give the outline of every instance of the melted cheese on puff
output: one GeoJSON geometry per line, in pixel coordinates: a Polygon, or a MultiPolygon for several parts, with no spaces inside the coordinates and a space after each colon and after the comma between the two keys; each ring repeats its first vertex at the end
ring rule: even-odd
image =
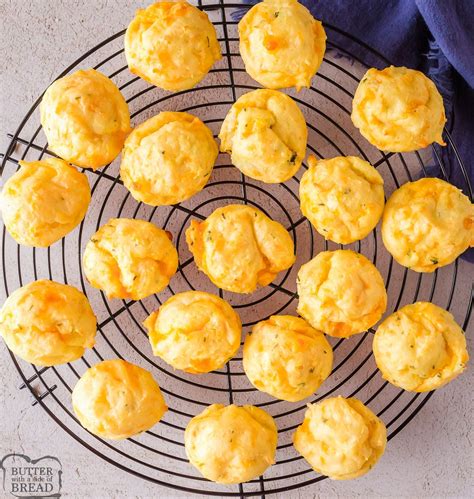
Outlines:
{"type": "Polygon", "coordinates": [[[120,174],[125,186],[136,200],[155,206],[176,204],[189,198],[204,188],[211,174],[218,152],[211,130],[198,118],[187,113],[179,112],[162,112],[136,127],[126,141],[123,153],[120,174]]]}
{"type": "Polygon", "coordinates": [[[339,157],[317,161],[313,155],[308,160],[309,168],[304,174],[300,183],[300,204],[302,213],[309,219],[311,223],[324,238],[342,244],[348,244],[364,238],[374,229],[382,215],[384,204],[384,198],[383,179],[376,169],[367,162],[355,156],[339,157]]]}
{"type": "Polygon", "coordinates": [[[446,121],[443,100],[434,83],[421,72],[403,67],[391,66],[382,70],[378,70],[374,68],[369,69],[359,84],[354,96],[351,116],[353,123],[371,144],[383,151],[400,152],[412,151],[424,148],[434,142],[445,146],[442,136],[443,128],[446,121]]]}
{"type": "Polygon", "coordinates": [[[373,349],[376,362],[384,378],[394,385],[409,391],[422,392],[428,391],[441,387],[459,375],[465,368],[469,358],[466,346],[466,339],[463,332],[450,313],[431,303],[425,302],[418,302],[404,307],[388,317],[378,328],[374,337],[373,349]]]}
{"type": "Polygon", "coordinates": [[[46,90],[40,105],[41,123],[48,142],[48,148],[62,158],[81,167],[97,169],[113,161],[118,155],[130,130],[130,118],[127,103],[117,87],[108,77],[93,69],[81,70],[57,80],[46,90]]]}
{"type": "Polygon", "coordinates": [[[139,9],[128,27],[125,36],[125,54],[130,71],[151,83],[166,90],[175,91],[189,89],[198,83],[208,72],[214,63],[221,58],[220,46],[217,40],[215,29],[205,12],[184,1],[160,1],[144,9],[139,9]]]}
{"type": "Polygon", "coordinates": [[[316,404],[309,404],[305,415],[304,422],[297,429],[293,438],[295,448],[308,462],[314,470],[335,480],[345,480],[360,477],[369,471],[383,455],[387,440],[387,434],[385,425],[374,413],[361,402],[354,398],[344,398],[340,396],[326,399],[316,404]]]}
{"type": "Polygon", "coordinates": [[[155,312],[150,315],[144,323],[149,333],[149,337],[154,355],[160,357],[175,368],[194,373],[205,373],[221,368],[237,351],[240,345],[242,325],[239,316],[226,301],[212,294],[200,291],[189,291],[177,294],[170,298],[155,312]]]}
{"type": "Polygon", "coordinates": [[[91,193],[87,177],[61,159],[50,158],[31,162],[20,161],[20,169],[6,181],[0,196],[0,204],[3,220],[8,231],[17,243],[29,246],[40,247],[47,247],[64,237],[76,227],[84,218],[91,198],[91,193]]]}
{"type": "Polygon", "coordinates": [[[171,278],[176,272],[178,264],[178,254],[170,239],[170,234],[157,227],[152,223],[141,220],[120,218],[110,220],[93,235],[86,246],[83,257],[83,269],[88,280],[93,287],[103,290],[109,298],[117,298],[139,300],[161,291],[168,285],[171,278]]]}
{"type": "Polygon", "coordinates": [[[189,422],[185,431],[185,445],[186,453],[192,465],[200,471],[204,477],[218,483],[228,484],[245,482],[258,477],[274,462],[277,443],[277,427],[272,417],[261,409],[248,405],[244,406],[213,404],[196,416],[189,422]]]}
{"type": "Polygon", "coordinates": [[[326,47],[326,34],[320,21],[316,20],[304,6],[295,0],[265,0],[252,7],[242,19],[238,26],[240,38],[240,51],[247,73],[263,86],[274,89],[294,86],[298,89],[310,86],[312,78],[321,65],[326,47]]]}
{"type": "Polygon", "coordinates": [[[296,104],[289,96],[275,90],[260,89],[244,94],[234,103],[223,122],[219,136],[221,143],[221,151],[230,153],[232,162],[241,172],[250,177],[268,183],[278,183],[286,181],[298,171],[305,156],[307,139],[307,129],[304,116],[296,104]]]}
{"type": "Polygon", "coordinates": [[[159,421],[167,410],[166,405],[158,384],[149,372],[140,367],[120,359],[102,361],[88,369],[81,377],[74,388],[72,395],[72,403],[74,411],[82,426],[95,435],[105,438],[114,440],[128,438],[149,429],[159,421]]]}
{"type": "Polygon", "coordinates": [[[347,337],[364,331],[373,326],[381,317],[385,311],[387,304],[387,295],[382,277],[377,269],[365,256],[349,250],[323,251],[300,268],[298,275],[298,292],[299,296],[298,313],[314,327],[332,336],[339,337],[347,337]]]}
{"type": "Polygon", "coordinates": [[[311,327],[307,322],[300,318],[286,315],[273,316],[256,324],[246,338],[243,353],[243,367],[248,378],[256,388],[282,400],[293,401],[299,401],[313,394],[331,373],[333,356],[331,347],[323,333],[311,327]]]}
{"type": "Polygon", "coordinates": [[[382,225],[382,236],[385,247],[400,264],[418,272],[432,272],[437,268],[450,264],[469,247],[474,245],[474,206],[464,194],[454,186],[438,178],[424,178],[414,182],[406,183],[392,194],[388,201],[384,211],[382,225]]]}
{"type": "Polygon", "coordinates": [[[0,312],[0,332],[10,350],[24,360],[38,366],[50,366],[74,361],[82,356],[86,348],[92,348],[95,342],[96,328],[96,317],[85,295],[74,287],[47,280],[39,280],[30,283],[14,291],[6,300],[0,312]]]}
{"type": "Polygon", "coordinates": [[[293,241],[286,229],[280,224],[272,220],[259,210],[248,205],[230,205],[216,209],[204,222],[191,221],[191,225],[186,231],[186,241],[199,269],[205,273],[215,285],[223,289],[239,293],[251,293],[259,286],[265,286],[272,282],[278,273],[292,266],[295,260],[293,241]]]}

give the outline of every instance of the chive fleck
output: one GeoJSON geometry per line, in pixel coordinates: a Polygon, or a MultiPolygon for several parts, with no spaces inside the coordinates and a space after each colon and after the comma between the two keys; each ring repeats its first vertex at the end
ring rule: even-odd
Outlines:
{"type": "Polygon", "coordinates": [[[434,257],[431,257],[430,259],[431,263],[436,265],[437,264],[439,263],[438,259],[434,257]]]}

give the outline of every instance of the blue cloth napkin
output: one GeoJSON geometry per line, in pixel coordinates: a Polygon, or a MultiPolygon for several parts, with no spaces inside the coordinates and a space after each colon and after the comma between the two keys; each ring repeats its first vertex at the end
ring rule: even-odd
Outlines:
{"type": "MultiPolygon", "coordinates": [[[[425,72],[435,83],[443,97],[448,120],[447,127],[451,134],[466,168],[472,185],[474,181],[474,0],[300,0],[312,13],[318,19],[339,28],[361,40],[382,54],[395,66],[402,65],[425,72]]],[[[448,172],[450,182],[462,189],[468,195],[467,185],[451,148],[441,148],[441,156],[448,172]]],[[[380,59],[370,57],[369,53],[354,42],[348,49],[368,64],[381,68],[380,59]]],[[[434,161],[428,172],[433,177],[441,174],[434,161]]],[[[474,262],[474,251],[470,250],[463,256],[474,262]]],[[[255,5],[258,0],[243,0],[244,4],[255,5]]],[[[236,16],[240,17],[247,11],[243,9],[236,16]]],[[[333,42],[338,42],[337,35],[331,37],[333,42]]],[[[344,36],[344,42],[347,47],[348,40],[344,36]]]]}

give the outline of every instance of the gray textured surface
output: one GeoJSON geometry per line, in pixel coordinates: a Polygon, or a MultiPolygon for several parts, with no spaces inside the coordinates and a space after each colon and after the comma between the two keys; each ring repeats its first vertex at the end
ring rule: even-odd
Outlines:
{"type": "MultiPolygon", "coordinates": [[[[125,27],[135,8],[148,2],[120,0],[80,1],[69,0],[57,1],[2,1],[0,3],[1,88],[0,97],[0,150],[4,151],[7,142],[5,133],[14,131],[24,114],[51,80],[82,53],[106,37],[125,27]]],[[[389,444],[385,456],[371,473],[360,479],[348,483],[327,481],[284,497],[468,497],[474,486],[473,475],[474,464],[472,450],[473,375],[471,367],[463,376],[435,394],[411,424],[389,444]]],[[[2,419],[0,438],[0,455],[10,452],[22,452],[33,458],[48,454],[58,456],[63,464],[63,491],[66,497],[110,498],[115,497],[180,497],[176,493],[135,478],[98,459],[68,436],[38,407],[31,407],[31,399],[27,391],[18,391],[19,379],[2,342],[0,346],[0,375],[3,381],[0,388],[2,419]]],[[[461,272],[468,283],[471,268],[461,264],[461,272]]],[[[470,349],[472,353],[472,331],[470,331],[470,349]]]]}

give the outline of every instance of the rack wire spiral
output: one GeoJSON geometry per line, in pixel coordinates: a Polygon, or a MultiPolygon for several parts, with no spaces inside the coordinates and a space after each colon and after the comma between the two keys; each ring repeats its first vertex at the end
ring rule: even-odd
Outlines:
{"type": "MultiPolygon", "coordinates": [[[[81,359],[71,364],[39,369],[10,355],[23,381],[20,389],[29,389],[35,400],[59,426],[93,453],[123,470],[155,483],[190,493],[241,497],[281,493],[326,479],[313,472],[292,447],[291,438],[293,431],[303,418],[306,404],[336,394],[358,397],[385,421],[391,440],[411,421],[432,395],[407,393],[383,381],[374,363],[371,348],[372,330],[346,340],[331,339],[335,355],[334,371],[317,394],[299,403],[288,403],[274,399],[252,388],[243,371],[240,353],[219,371],[199,376],[177,372],[152,355],[142,321],[172,294],[189,289],[199,289],[220,293],[241,315],[245,334],[255,322],[277,313],[296,313],[296,273],[300,266],[320,251],[341,247],[324,241],[300,213],[297,192],[300,178],[307,165],[292,179],[282,185],[265,185],[244,177],[230,162],[228,155],[220,154],[210,181],[204,190],[190,200],[170,207],[154,208],[134,201],[119,179],[117,160],[99,172],[85,171],[91,183],[93,196],[87,217],[78,229],[50,248],[38,250],[19,246],[2,230],[2,257],[5,295],[32,280],[47,278],[77,286],[88,296],[98,317],[97,345],[81,359]],[[219,291],[196,268],[184,240],[184,231],[192,218],[205,219],[216,207],[230,203],[247,203],[257,206],[288,229],[294,240],[297,256],[296,264],[269,286],[247,296],[219,291]],[[165,292],[138,302],[107,300],[102,293],[87,286],[81,268],[81,255],[88,238],[111,217],[129,217],[149,220],[172,232],[180,255],[180,269],[165,292]],[[183,432],[188,420],[211,403],[254,404],[267,410],[276,420],[280,432],[276,463],[259,479],[237,486],[222,486],[205,481],[187,462],[184,450],[183,432]],[[162,422],[142,435],[119,442],[106,441],[92,435],[81,427],[72,411],[70,397],[72,389],[84,370],[105,358],[124,358],[150,370],[160,384],[169,408],[162,422]]],[[[351,44],[358,44],[383,67],[389,63],[382,55],[336,27],[325,24],[328,37],[328,52],[311,88],[292,95],[306,116],[309,132],[308,149],[319,157],[354,154],[370,161],[384,176],[386,195],[404,183],[428,172],[421,153],[385,154],[371,147],[352,126],[349,117],[353,93],[368,64],[348,51],[344,44],[334,42],[335,35],[351,44]]],[[[258,87],[246,74],[239,56],[236,23],[229,15],[242,4],[199,2],[199,7],[208,12],[217,30],[223,57],[202,83],[193,89],[172,94],[161,91],[129,73],[124,58],[122,44],[123,31],[115,34],[81,56],[59,76],[63,76],[79,68],[95,67],[113,79],[127,98],[133,122],[138,123],[162,110],[177,110],[195,113],[212,129],[215,137],[231,104],[242,94],[258,87]]],[[[348,246],[364,254],[375,263],[383,275],[389,295],[387,314],[406,304],[424,299],[450,310],[456,297],[456,318],[465,330],[472,312],[472,296],[459,279],[457,262],[432,274],[416,274],[398,266],[383,248],[377,228],[367,239],[348,246]]],[[[41,96],[25,116],[11,140],[2,162],[2,176],[7,177],[17,169],[19,159],[32,160],[50,156],[39,122],[38,106],[41,96]]],[[[467,173],[449,133],[445,130],[445,139],[466,182],[462,189],[472,198],[472,190],[467,173]]],[[[433,155],[445,178],[449,179],[438,149],[434,146],[433,155]]]]}

